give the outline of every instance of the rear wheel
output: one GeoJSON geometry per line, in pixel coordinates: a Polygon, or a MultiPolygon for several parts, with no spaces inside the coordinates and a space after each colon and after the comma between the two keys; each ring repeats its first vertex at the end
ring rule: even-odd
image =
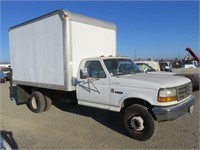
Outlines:
{"type": "Polygon", "coordinates": [[[130,106],[125,110],[123,115],[124,117],[124,125],[127,131],[131,137],[138,140],[143,141],[150,139],[154,134],[157,130],[157,121],[155,121],[150,113],[148,112],[147,107],[145,107],[141,105],[136,104],[130,106]]]}
{"type": "Polygon", "coordinates": [[[46,95],[44,95],[45,102],[45,106],[44,111],[48,111],[51,107],[52,103],[52,101],[50,97],[46,95]]]}
{"type": "Polygon", "coordinates": [[[36,91],[32,93],[27,103],[27,106],[32,112],[37,113],[43,112],[45,108],[45,99],[42,93],[36,91]]]}

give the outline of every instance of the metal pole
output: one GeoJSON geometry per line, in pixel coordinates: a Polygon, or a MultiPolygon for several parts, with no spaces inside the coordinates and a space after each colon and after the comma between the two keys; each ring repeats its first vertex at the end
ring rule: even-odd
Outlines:
{"type": "Polygon", "coordinates": [[[135,62],[136,60],[136,50],[134,51],[135,53],[135,62]]]}

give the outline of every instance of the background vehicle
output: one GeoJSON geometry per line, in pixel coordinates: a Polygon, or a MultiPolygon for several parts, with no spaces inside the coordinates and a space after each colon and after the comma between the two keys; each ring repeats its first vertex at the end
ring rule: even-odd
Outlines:
{"type": "Polygon", "coordinates": [[[139,62],[135,62],[140,69],[141,71],[145,71],[152,72],[156,71],[154,68],[149,65],[145,63],[139,62]]]}
{"type": "Polygon", "coordinates": [[[190,60],[189,58],[190,58],[188,54],[183,60],[180,60],[182,61],[176,59],[175,61],[175,65],[173,71],[175,73],[179,75],[184,76],[188,78],[192,81],[193,87],[193,89],[199,89],[200,70],[199,66],[200,60],[198,56],[193,52],[191,48],[186,48],[186,52],[187,51],[193,56],[194,60],[190,60]],[[182,66],[181,68],[177,67],[175,66],[182,66]]]}
{"type": "Polygon", "coordinates": [[[157,71],[160,71],[160,67],[158,62],[153,60],[154,59],[151,59],[149,60],[137,61],[137,63],[143,63],[147,64],[157,71]]]}
{"type": "Polygon", "coordinates": [[[159,62],[161,72],[162,71],[172,72],[172,63],[170,62],[159,62]]]}
{"type": "Polygon", "coordinates": [[[0,64],[0,70],[4,72],[5,78],[7,81],[10,80],[11,76],[11,71],[10,73],[11,67],[11,65],[9,64],[0,64]]]}
{"type": "Polygon", "coordinates": [[[3,70],[2,71],[4,72],[5,78],[8,82],[11,78],[11,68],[9,67],[5,67],[1,69],[3,70]]]}
{"type": "Polygon", "coordinates": [[[66,10],[58,10],[48,14],[10,28],[9,32],[10,44],[10,54],[12,70],[12,82],[14,83],[10,88],[11,99],[15,99],[17,104],[27,104],[28,108],[35,113],[39,113],[49,110],[53,100],[57,100],[61,98],[83,105],[122,113],[124,126],[131,137],[140,140],[148,140],[155,134],[157,127],[157,122],[162,121],[175,119],[189,112],[192,112],[195,99],[191,94],[192,85],[189,79],[183,77],[154,74],[149,74],[141,73],[136,64],[126,57],[104,57],[109,55],[116,56],[116,26],[111,23],[70,12],[66,10]],[[24,64],[23,68],[19,65],[24,64]],[[23,71],[26,67],[26,72],[23,71]]]}
{"type": "Polygon", "coordinates": [[[0,81],[1,83],[5,83],[6,80],[5,77],[4,73],[0,70],[0,81]]]}
{"type": "Polygon", "coordinates": [[[182,68],[188,69],[186,68],[196,68],[195,64],[191,61],[185,61],[183,64],[182,68]]]}

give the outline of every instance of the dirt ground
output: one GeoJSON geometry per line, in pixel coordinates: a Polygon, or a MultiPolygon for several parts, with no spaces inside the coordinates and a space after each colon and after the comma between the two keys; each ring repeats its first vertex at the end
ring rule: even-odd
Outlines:
{"type": "Polygon", "coordinates": [[[199,100],[199,91],[194,91],[192,94],[196,96],[196,101],[194,111],[192,114],[187,114],[175,120],[171,121],[158,123],[158,130],[155,136],[148,141],[142,142],[132,139],[128,136],[121,122],[121,116],[119,113],[111,112],[93,108],[60,102],[55,103],[48,112],[37,114],[33,113],[24,105],[17,106],[14,101],[9,100],[9,89],[8,91],[9,83],[0,84],[0,117],[0,128],[2,136],[7,137],[11,144],[12,148],[17,149],[200,149],[200,140],[199,142],[200,132],[199,100]]]}

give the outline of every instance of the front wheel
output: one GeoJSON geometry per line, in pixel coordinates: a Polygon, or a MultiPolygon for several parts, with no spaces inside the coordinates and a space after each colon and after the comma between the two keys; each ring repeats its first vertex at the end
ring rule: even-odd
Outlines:
{"type": "Polygon", "coordinates": [[[140,141],[145,141],[149,139],[154,135],[157,130],[157,121],[154,120],[152,116],[148,111],[146,107],[145,107],[141,105],[136,104],[129,106],[124,112],[123,117],[124,125],[127,131],[131,137],[140,141]]]}

